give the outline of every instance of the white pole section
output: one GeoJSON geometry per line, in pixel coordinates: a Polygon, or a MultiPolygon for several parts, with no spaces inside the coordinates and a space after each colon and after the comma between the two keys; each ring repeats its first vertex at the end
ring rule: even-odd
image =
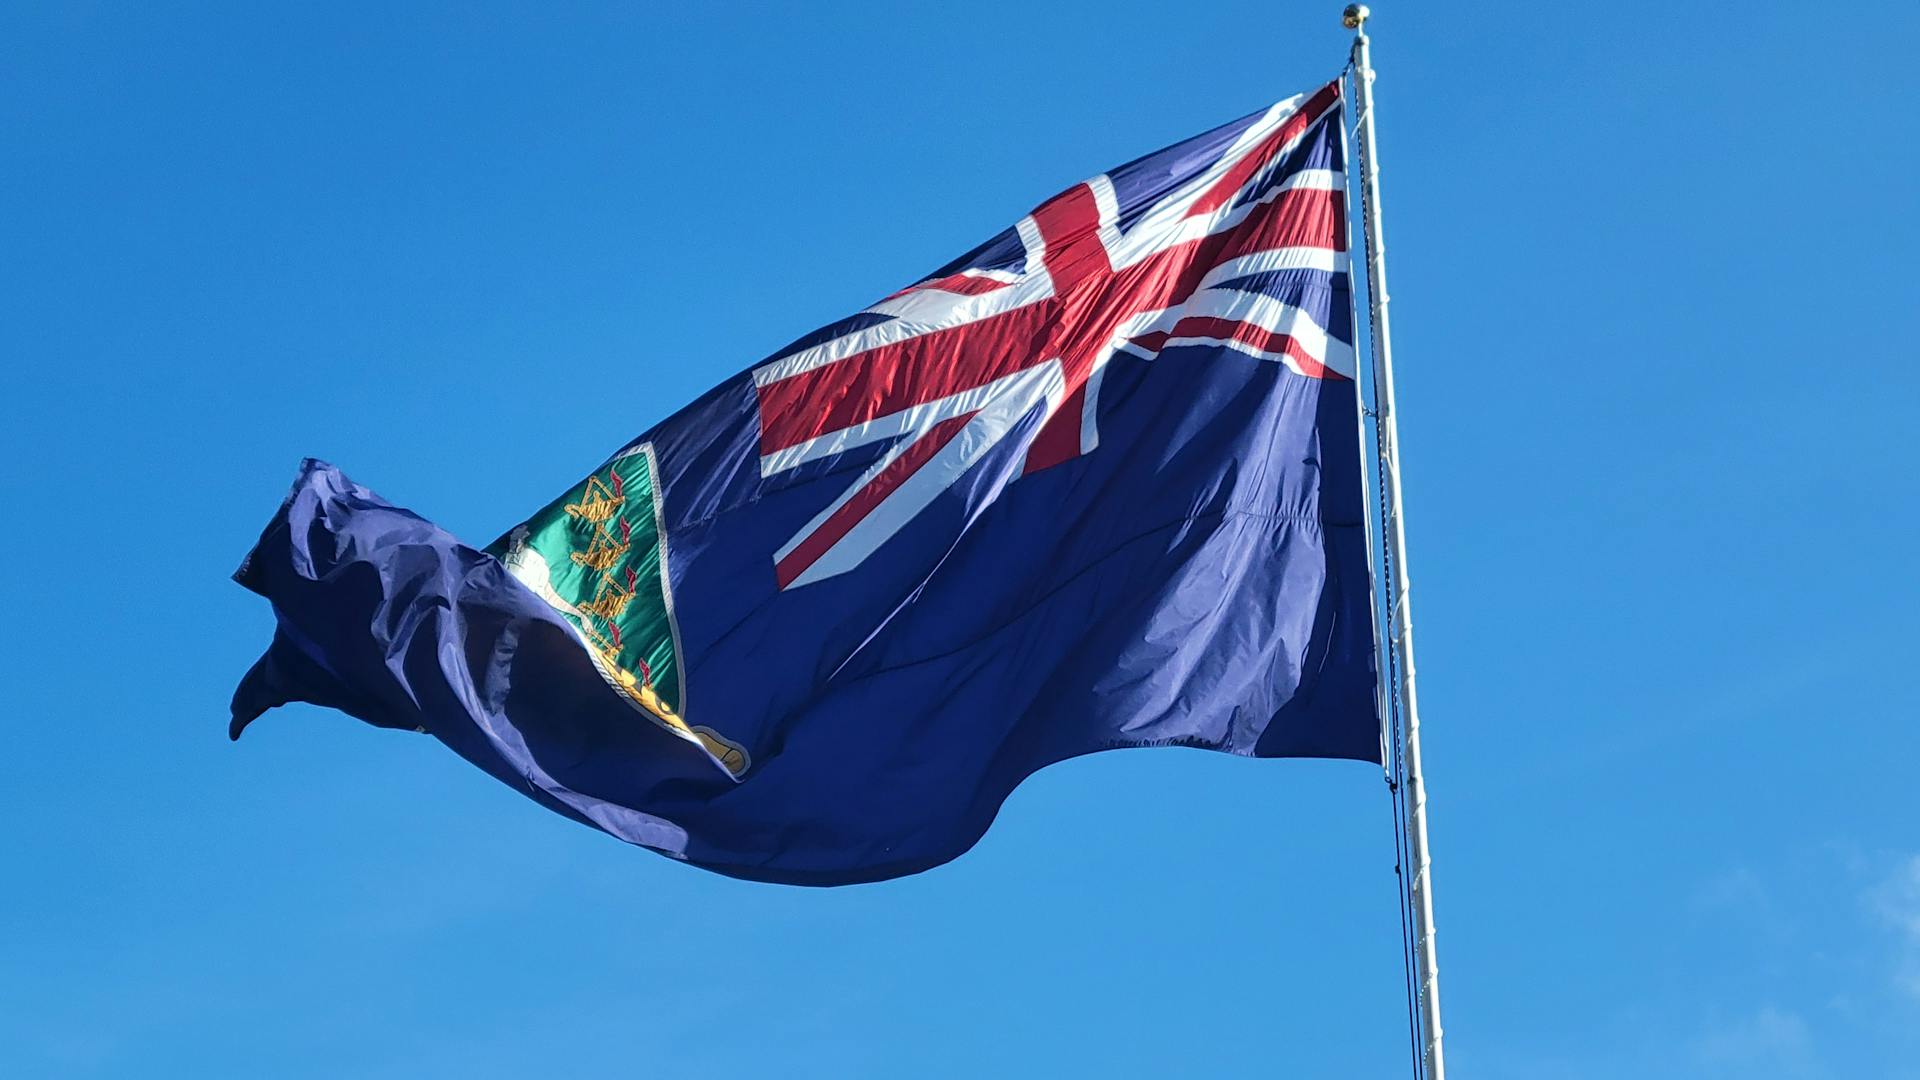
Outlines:
{"type": "Polygon", "coordinates": [[[1364,24],[1370,13],[1366,6],[1354,3],[1343,11],[1343,25],[1355,31],[1352,55],[1358,110],[1363,214],[1374,384],[1386,510],[1383,537],[1393,568],[1389,634],[1398,658],[1398,691],[1403,710],[1404,744],[1402,749],[1410,860],[1410,895],[1415,933],[1415,959],[1426,1074],[1432,1080],[1445,1078],[1431,886],[1431,869],[1420,745],[1405,538],[1403,520],[1390,330],[1372,87],[1374,76],[1364,24]]]}

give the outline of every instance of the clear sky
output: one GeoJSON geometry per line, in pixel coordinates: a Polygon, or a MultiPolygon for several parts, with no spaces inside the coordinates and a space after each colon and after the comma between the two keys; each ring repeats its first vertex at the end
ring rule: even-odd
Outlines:
{"type": "MultiPolygon", "coordinates": [[[[483,544],[656,419],[778,346],[924,274],[1071,182],[1330,78],[1346,57],[1338,2],[1177,4],[501,6],[5,5],[0,20],[0,519],[12,544],[0,648],[7,773],[0,790],[0,1072],[10,1076],[1399,1076],[1407,1061],[1387,797],[1377,770],[1349,763],[1252,761],[1174,749],[1073,760],[1029,780],[971,855],[914,879],[828,891],[740,883],[686,868],[548,814],[430,742],[299,706],[227,744],[226,697],[271,634],[268,607],[226,580],[309,453],[483,544]]],[[[1374,26],[1447,1027],[1459,1077],[1920,1077],[1920,811],[1913,675],[1917,253],[1915,4],[1432,4],[1381,2],[1374,26]]]]}

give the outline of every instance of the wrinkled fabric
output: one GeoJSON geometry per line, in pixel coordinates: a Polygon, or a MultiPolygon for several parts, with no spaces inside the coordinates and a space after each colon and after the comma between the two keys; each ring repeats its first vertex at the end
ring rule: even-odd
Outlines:
{"type": "Polygon", "coordinates": [[[841,884],[909,874],[954,858],[978,840],[1013,787],[1046,764],[1106,748],[1181,745],[1261,757],[1381,758],[1372,631],[1337,96],[1322,90],[1147,157],[1051,199],[1025,221],[910,289],[795,343],[633,440],[658,460],[658,499],[685,717],[742,746],[749,764],[736,778],[700,745],[645,717],[611,688],[577,628],[491,556],[311,459],[235,579],[273,603],[276,635],[234,695],[232,735],[267,710],[296,700],[334,708],[379,726],[423,731],[544,806],[628,841],[731,876],[801,884],[841,884]],[[1159,234],[1177,211],[1219,230],[1182,248],[1159,234]],[[1150,272],[1128,275],[1129,243],[1150,272]]]}

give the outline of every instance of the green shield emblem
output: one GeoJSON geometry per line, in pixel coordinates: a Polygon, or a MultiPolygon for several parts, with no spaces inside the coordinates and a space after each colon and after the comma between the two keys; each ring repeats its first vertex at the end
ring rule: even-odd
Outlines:
{"type": "Polygon", "coordinates": [[[749,764],[743,747],[705,727],[690,726],[683,718],[686,712],[684,664],[673,607],[653,448],[644,444],[620,455],[487,548],[519,580],[566,618],[609,686],[641,714],[679,736],[698,743],[737,778],[749,764]]]}

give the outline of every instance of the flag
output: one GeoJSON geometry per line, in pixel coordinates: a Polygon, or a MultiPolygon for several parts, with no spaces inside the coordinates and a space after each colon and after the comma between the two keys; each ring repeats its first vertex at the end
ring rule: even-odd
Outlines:
{"type": "Polygon", "coordinates": [[[232,737],[266,710],[296,700],[336,708],[374,725],[422,731],[545,806],[635,844],[729,875],[794,884],[841,884],[909,874],[946,862],[976,843],[1013,787],[1046,764],[1108,748],[1184,745],[1250,756],[1381,759],[1347,234],[1339,81],[1078,183],[929,277],[796,341],[650,429],[490,546],[474,548],[312,459],[235,578],[273,603],[278,629],[232,700],[232,737]]]}

